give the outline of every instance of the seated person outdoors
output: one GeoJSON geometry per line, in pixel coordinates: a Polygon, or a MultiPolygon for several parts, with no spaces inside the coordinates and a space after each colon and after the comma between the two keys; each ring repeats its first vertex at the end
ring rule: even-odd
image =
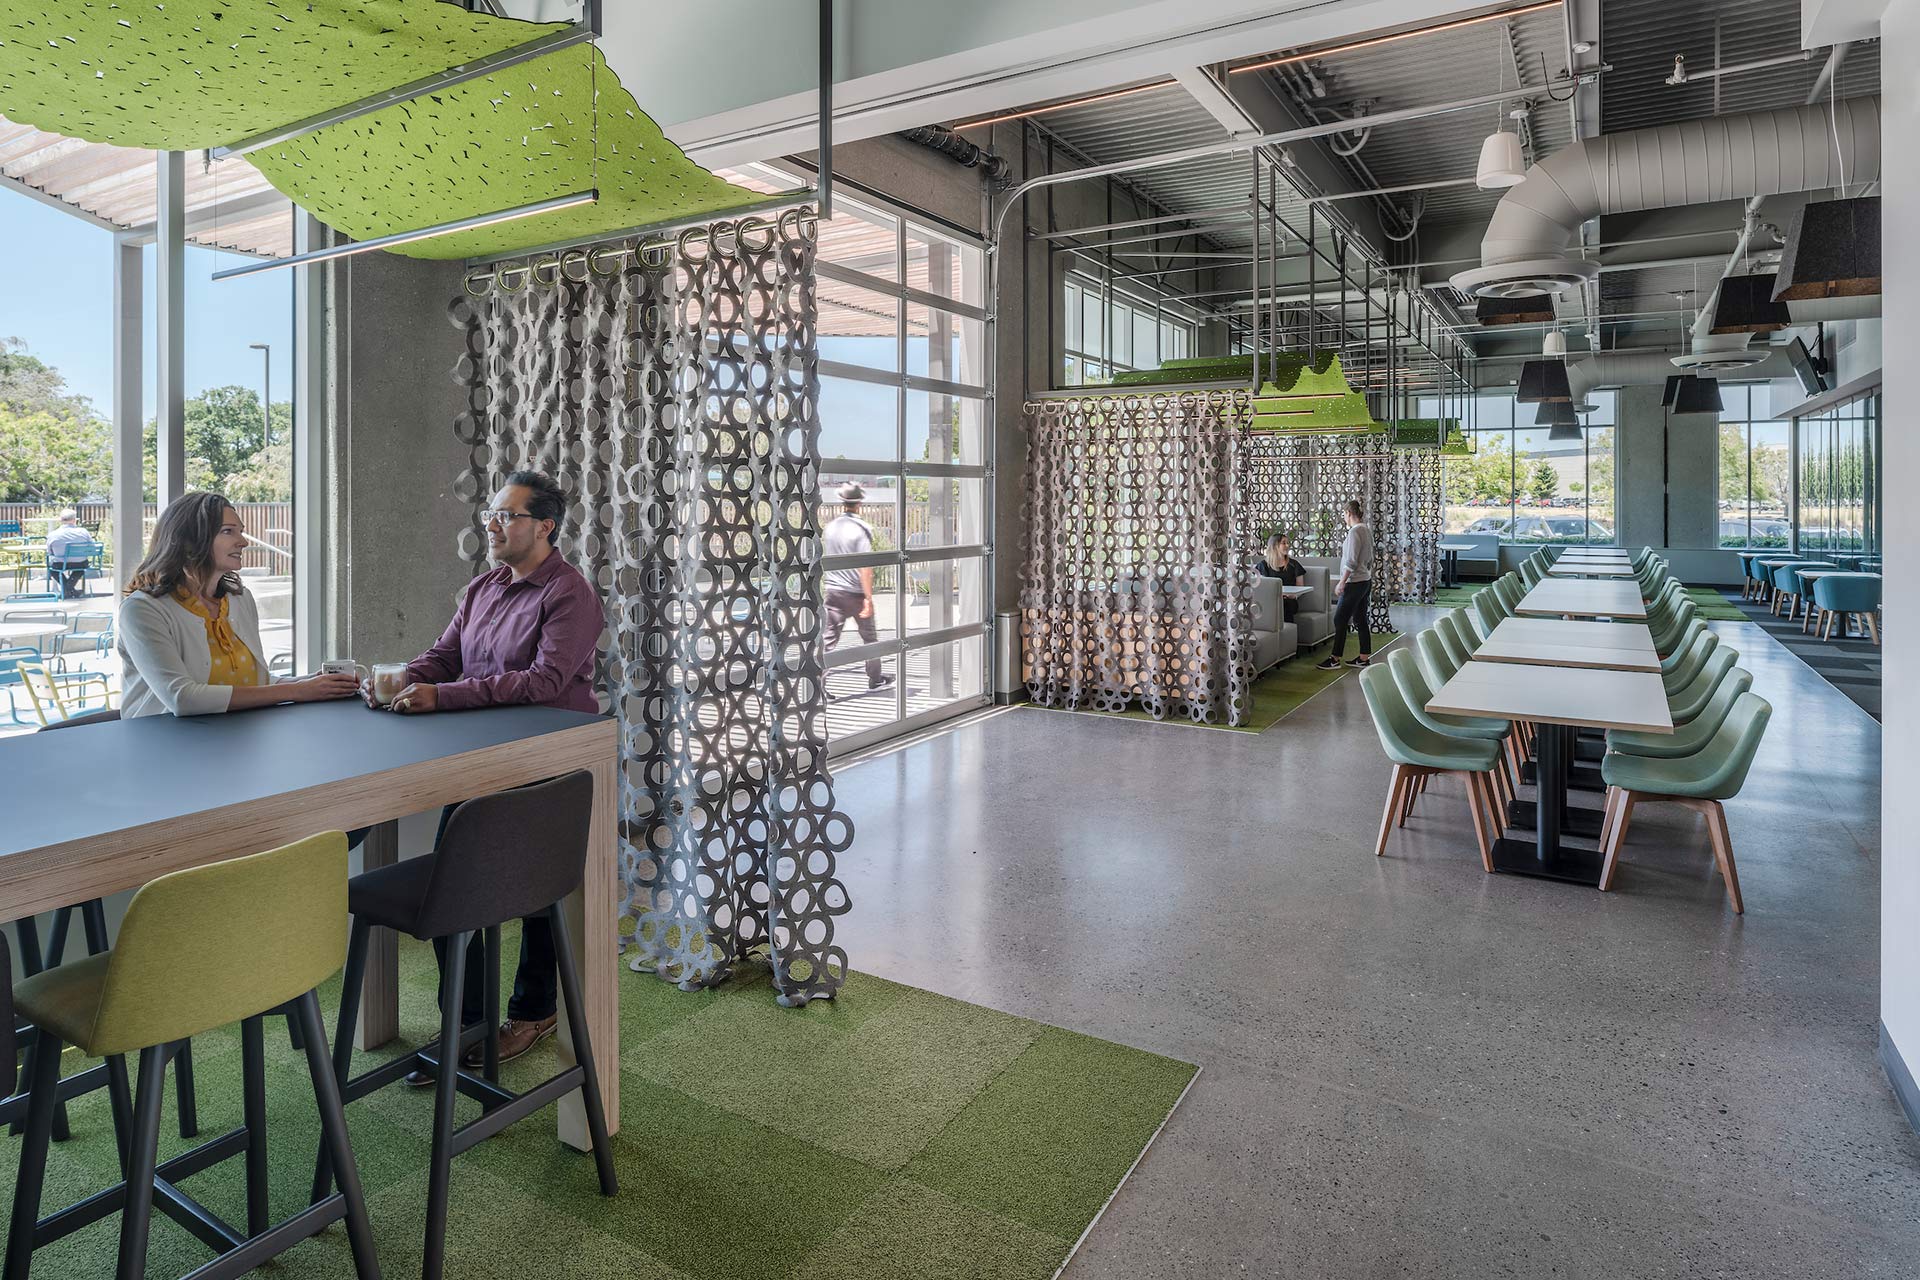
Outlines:
{"type": "Polygon", "coordinates": [[[79,553],[69,556],[68,548],[75,546],[91,547],[94,543],[93,535],[78,523],[77,513],[70,508],[58,513],[58,524],[49,534],[46,546],[46,559],[49,575],[59,573],[62,599],[75,599],[85,595],[85,582],[88,566],[85,554],[79,553]]]}
{"type": "MultiPolygon", "coordinates": [[[[403,715],[530,703],[591,714],[600,711],[594,688],[595,658],[605,616],[594,587],[556,550],[567,501],[555,481],[535,471],[511,473],[482,514],[493,569],[471,581],[441,639],[407,666],[408,684],[392,698],[391,709],[403,715]]],[[[544,915],[523,919],[519,960],[507,1014],[499,1032],[501,1061],[519,1057],[555,1030],[558,974],[550,923],[544,915]]],[[[461,994],[464,1026],[484,1017],[484,938],[476,933],[469,951],[467,981],[461,994]]],[[[414,1086],[433,1084],[433,1078],[417,1071],[406,1078],[414,1086]]],[[[466,1056],[470,1066],[479,1066],[483,1050],[476,1044],[466,1056]]],[[[445,971],[445,939],[435,939],[436,952],[445,971]]],[[[442,814],[442,832],[451,806],[442,814]]]]}
{"type": "MultiPolygon", "coordinates": [[[[1305,580],[1305,567],[1291,556],[1289,534],[1276,532],[1269,536],[1263,556],[1257,563],[1260,576],[1278,578],[1287,586],[1298,586],[1305,580]]],[[[1298,600],[1286,597],[1283,605],[1285,622],[1293,622],[1298,609],[1298,600]]]]}
{"type": "Polygon", "coordinates": [[[280,704],[352,697],[358,685],[353,674],[323,674],[275,682],[262,646],[257,606],[238,575],[247,544],[238,513],[221,494],[192,491],[171,502],[157,520],[146,555],[133,574],[118,613],[116,633],[123,674],[122,719],[164,714],[189,717],[280,704]]]}

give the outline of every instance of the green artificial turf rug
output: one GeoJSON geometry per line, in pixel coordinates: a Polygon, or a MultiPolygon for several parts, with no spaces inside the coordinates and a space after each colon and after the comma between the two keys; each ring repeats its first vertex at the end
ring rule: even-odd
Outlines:
{"type": "MultiPolygon", "coordinates": [[[[1205,724],[1189,719],[1176,711],[1159,720],[1136,706],[1116,713],[1082,708],[1075,709],[1036,707],[1041,710],[1067,710],[1073,714],[1087,714],[1196,728],[1258,734],[1272,727],[1329,686],[1359,669],[1347,665],[1335,670],[1324,670],[1315,665],[1325,657],[1324,643],[1301,651],[1268,669],[1254,681],[1248,714],[1241,725],[1205,724]]],[[[1374,660],[1383,662],[1385,652],[1401,637],[1399,632],[1375,630],[1374,660]]],[[[1355,651],[1350,640],[1348,651],[1349,660],[1355,651]]]]}
{"type": "Polygon", "coordinates": [[[1490,585],[1490,582],[1463,582],[1456,586],[1436,588],[1433,604],[1439,607],[1455,608],[1468,606],[1473,597],[1490,585]]]}
{"type": "MultiPolygon", "coordinates": [[[[1179,1102],[1197,1067],[854,972],[837,998],[790,1010],[777,1005],[763,969],[714,990],[687,994],[650,976],[621,972],[622,1131],[613,1138],[621,1194],[600,1197],[591,1158],[558,1143],[552,1110],[539,1112],[454,1160],[446,1276],[466,1280],[590,1277],[608,1280],[924,1280],[1047,1280],[1061,1267],[1179,1102]]],[[[394,1085],[348,1106],[351,1136],[386,1277],[420,1273],[433,1091],[394,1085]]],[[[277,1221],[304,1206],[318,1133],[304,1059],[290,1050],[281,1021],[266,1027],[272,1214],[277,1221]]],[[[104,1091],[71,1102],[72,1141],[53,1144],[42,1214],[105,1186],[118,1177],[104,1091]]],[[[201,1139],[240,1122],[239,1030],[228,1027],[194,1039],[201,1139]]],[[[117,1214],[35,1254],[34,1275],[74,1280],[113,1275],[117,1214]]],[[[342,1224],[263,1267],[262,1276],[337,1280],[354,1275],[342,1224]]],[[[430,949],[402,939],[402,1035],[422,1037],[436,1026],[430,949]]],[[[148,1276],[180,1277],[212,1256],[174,1222],[155,1213],[148,1276]]],[[[183,1186],[233,1223],[246,1220],[241,1159],[184,1179],[183,1186]]],[[[552,1040],[502,1069],[507,1086],[525,1090],[558,1067],[552,1040]]],[[[0,1154],[0,1203],[10,1204],[19,1142],[0,1154]]],[[[160,1157],[181,1151],[170,1082],[160,1157]]],[[[331,1029],[338,981],[321,994],[331,1029]]],[[[479,1108],[462,1097],[458,1120],[470,1120],[479,1108]]],[[[91,1064],[69,1054],[68,1072],[91,1064]]]]}
{"type": "Polygon", "coordinates": [[[1684,588],[1685,594],[1696,603],[1698,617],[1706,621],[1746,621],[1750,619],[1726,597],[1726,589],[1709,586],[1690,586],[1684,588]]]}

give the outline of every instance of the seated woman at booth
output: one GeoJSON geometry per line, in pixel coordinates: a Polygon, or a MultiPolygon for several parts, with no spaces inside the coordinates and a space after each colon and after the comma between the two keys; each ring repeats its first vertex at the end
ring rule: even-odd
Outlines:
{"type": "MultiPolygon", "coordinates": [[[[1283,532],[1275,532],[1268,537],[1264,555],[1258,562],[1259,576],[1279,578],[1285,586],[1298,586],[1305,580],[1305,567],[1291,556],[1290,536],[1283,532]]],[[[1298,600],[1286,597],[1283,602],[1283,621],[1292,622],[1298,609],[1298,600]]]]}
{"type": "Polygon", "coordinates": [[[346,698],[359,692],[354,673],[318,675],[275,682],[263,651],[257,605],[238,575],[247,543],[239,515],[221,494],[192,491],[173,501],[159,514],[146,555],[132,575],[114,628],[123,671],[122,719],[164,714],[190,716],[243,710],[272,704],[346,698]]]}

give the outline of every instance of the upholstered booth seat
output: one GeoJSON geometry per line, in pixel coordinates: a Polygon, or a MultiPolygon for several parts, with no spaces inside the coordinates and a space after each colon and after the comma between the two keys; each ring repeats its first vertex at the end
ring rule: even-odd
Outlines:
{"type": "Polygon", "coordinates": [[[1293,655],[1298,648],[1298,629],[1295,624],[1284,621],[1284,598],[1279,579],[1255,575],[1251,594],[1253,610],[1253,659],[1256,670],[1263,671],[1293,655]]]}
{"type": "Polygon", "coordinates": [[[1301,562],[1306,571],[1305,584],[1314,589],[1300,599],[1294,622],[1298,630],[1298,647],[1308,648],[1330,638],[1332,633],[1333,601],[1331,587],[1338,564],[1337,559],[1318,557],[1300,557],[1301,562]]]}

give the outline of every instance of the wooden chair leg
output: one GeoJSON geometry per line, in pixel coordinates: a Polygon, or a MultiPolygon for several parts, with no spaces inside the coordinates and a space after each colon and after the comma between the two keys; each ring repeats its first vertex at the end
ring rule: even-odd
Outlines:
{"type": "Polygon", "coordinates": [[[1878,627],[1878,614],[1873,611],[1866,611],[1861,615],[1864,621],[1868,632],[1874,645],[1879,647],[1881,643],[1878,627]]]}
{"type": "Polygon", "coordinates": [[[1491,875],[1493,869],[1490,844],[1487,831],[1486,820],[1482,810],[1484,774],[1468,772],[1459,775],[1465,782],[1477,840],[1485,871],[1491,875]]]}
{"type": "Polygon", "coordinates": [[[1617,802],[1618,787],[1608,786],[1605,792],[1602,823],[1596,847],[1602,852],[1606,849],[1617,802]]]}
{"type": "Polygon", "coordinates": [[[1609,889],[1618,865],[1618,859],[1636,801],[1634,792],[1621,788],[1609,840],[1606,846],[1602,872],[1598,887],[1602,892],[1609,889]]]}
{"type": "Polygon", "coordinates": [[[1376,857],[1383,856],[1396,814],[1401,804],[1401,794],[1407,782],[1407,766],[1395,764],[1376,844],[1376,857]]]}
{"type": "Polygon", "coordinates": [[[1735,913],[1744,914],[1743,902],[1728,829],[1723,806],[1717,801],[1709,801],[1703,810],[1714,853],[1735,913]]]}
{"type": "Polygon", "coordinates": [[[1423,776],[1410,768],[1407,783],[1403,791],[1397,825],[1403,827],[1411,815],[1415,799],[1418,795],[1423,776]]]}

